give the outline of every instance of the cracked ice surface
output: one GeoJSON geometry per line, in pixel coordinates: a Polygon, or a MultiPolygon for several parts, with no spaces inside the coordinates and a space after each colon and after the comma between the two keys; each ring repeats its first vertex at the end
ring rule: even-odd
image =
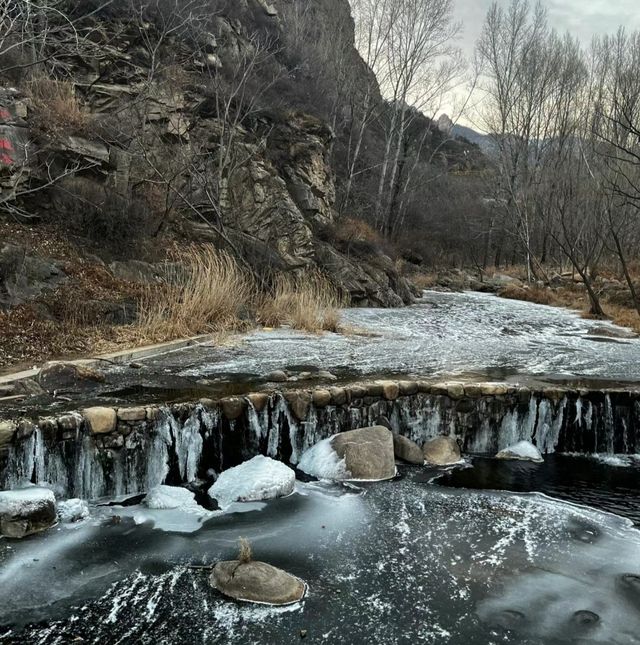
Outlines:
{"type": "Polygon", "coordinates": [[[182,535],[128,523],[51,533],[38,539],[46,547],[41,555],[20,545],[5,558],[0,576],[0,621],[49,619],[48,624],[29,627],[24,633],[0,630],[1,642],[62,643],[72,636],[95,642],[184,643],[294,643],[305,628],[311,643],[475,643],[640,643],[640,534],[621,518],[541,496],[450,490],[427,484],[425,474],[413,469],[404,479],[361,487],[298,484],[299,494],[267,503],[262,510],[215,517],[194,534],[182,535]],[[228,602],[206,586],[207,573],[184,565],[231,557],[239,534],[252,540],[255,555],[307,580],[311,590],[304,602],[283,612],[228,602]],[[78,587],[74,598],[59,596],[57,605],[50,605],[54,581],[63,577],[78,587]],[[23,608],[28,594],[30,609],[23,608]]]}
{"type": "Polygon", "coordinates": [[[307,335],[286,329],[255,332],[241,338],[235,346],[224,348],[201,347],[187,350],[159,360],[176,369],[183,376],[211,376],[231,374],[260,376],[272,370],[295,366],[311,366],[350,373],[370,374],[389,373],[446,375],[474,372],[502,377],[514,374],[541,375],[558,374],[629,380],[640,379],[640,340],[632,338],[607,338],[601,333],[603,329],[625,332],[609,323],[582,319],[577,313],[563,309],[503,299],[488,294],[425,292],[424,298],[416,305],[402,309],[349,309],[344,311],[343,320],[346,325],[365,331],[371,335],[307,335]]]}

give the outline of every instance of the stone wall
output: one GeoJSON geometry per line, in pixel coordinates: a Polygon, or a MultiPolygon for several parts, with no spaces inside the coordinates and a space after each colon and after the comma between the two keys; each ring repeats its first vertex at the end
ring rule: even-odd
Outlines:
{"type": "Polygon", "coordinates": [[[535,443],[544,454],[553,452],[629,454],[640,452],[640,392],[616,390],[594,391],[547,388],[533,389],[493,383],[431,383],[420,381],[380,381],[339,387],[255,393],[251,395],[160,407],[93,408],[52,418],[0,420],[0,487],[11,488],[26,480],[53,485],[61,494],[91,499],[137,493],[163,482],[177,484],[206,479],[259,453],[296,465],[303,452],[318,441],[339,432],[375,424],[381,416],[387,418],[395,430],[422,445],[428,438],[443,434],[456,437],[466,453],[493,453],[525,438],[535,443]]]}

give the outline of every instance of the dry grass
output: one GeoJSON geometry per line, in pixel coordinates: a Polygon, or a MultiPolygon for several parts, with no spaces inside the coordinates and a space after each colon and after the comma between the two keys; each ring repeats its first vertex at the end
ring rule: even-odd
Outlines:
{"type": "Polygon", "coordinates": [[[525,301],[537,304],[550,305],[557,305],[561,304],[553,292],[549,289],[541,287],[522,287],[515,285],[507,285],[499,291],[498,295],[503,298],[517,300],[525,301]]]}
{"type": "Polygon", "coordinates": [[[37,76],[27,83],[27,93],[31,101],[32,116],[31,123],[36,130],[51,136],[60,136],[81,134],[86,132],[89,122],[89,113],[82,105],[76,96],[74,86],[71,82],[53,80],[44,76],[37,76]]]}
{"type": "Polygon", "coordinates": [[[298,276],[280,275],[275,278],[272,293],[261,296],[257,306],[257,320],[266,327],[279,327],[288,323],[292,328],[312,332],[327,331],[338,332],[340,323],[340,309],[344,304],[344,299],[339,292],[327,278],[319,272],[310,271],[298,276]]]}
{"type": "Polygon", "coordinates": [[[252,548],[251,544],[247,538],[240,537],[238,541],[239,545],[237,560],[242,564],[247,564],[253,560],[253,555],[252,548]]]}
{"type": "Polygon", "coordinates": [[[228,254],[209,248],[193,247],[183,261],[183,267],[171,271],[164,283],[148,287],[140,300],[136,329],[138,338],[147,342],[160,342],[207,333],[219,332],[242,327],[241,312],[253,298],[255,289],[253,281],[228,254]]]}

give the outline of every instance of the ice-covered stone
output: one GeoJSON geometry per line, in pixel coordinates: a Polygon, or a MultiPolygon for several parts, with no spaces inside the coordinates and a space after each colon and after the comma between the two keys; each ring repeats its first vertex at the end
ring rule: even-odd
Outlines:
{"type": "Polygon", "coordinates": [[[217,500],[220,506],[224,508],[235,502],[246,502],[267,500],[288,495],[294,491],[295,483],[295,472],[285,464],[263,456],[257,456],[252,459],[226,471],[221,474],[208,492],[209,496],[217,500]]]}
{"type": "Polygon", "coordinates": [[[71,523],[83,520],[89,517],[90,513],[88,504],[86,501],[75,498],[59,502],[57,510],[57,514],[60,521],[64,523],[71,523]]]}
{"type": "Polygon", "coordinates": [[[0,534],[12,538],[20,538],[43,531],[54,525],[57,521],[55,495],[51,490],[34,486],[17,490],[0,492],[0,534]]]}
{"type": "Polygon", "coordinates": [[[304,453],[298,464],[298,468],[305,473],[319,479],[323,479],[339,481],[351,479],[351,474],[346,467],[345,459],[341,459],[337,454],[332,444],[332,438],[328,438],[320,441],[304,453]]]}
{"type": "Polygon", "coordinates": [[[159,485],[149,491],[144,500],[144,504],[151,509],[174,509],[197,506],[194,493],[184,488],[164,485],[159,485]]]}
{"type": "Polygon", "coordinates": [[[507,459],[529,461],[540,463],[544,461],[543,457],[538,448],[528,441],[521,441],[500,451],[495,457],[499,459],[507,459]]]}
{"type": "Polygon", "coordinates": [[[393,439],[392,433],[386,428],[381,426],[367,427],[337,434],[326,440],[321,441],[306,452],[302,457],[298,465],[302,471],[317,478],[340,481],[347,480],[381,480],[393,478],[396,472],[393,439]]]}

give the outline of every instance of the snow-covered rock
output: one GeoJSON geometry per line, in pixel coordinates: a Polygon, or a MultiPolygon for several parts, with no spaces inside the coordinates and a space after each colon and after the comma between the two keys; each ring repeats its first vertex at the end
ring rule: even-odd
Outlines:
{"type": "Polygon", "coordinates": [[[58,504],[57,513],[59,520],[64,523],[71,523],[80,521],[88,518],[90,513],[88,503],[81,499],[74,498],[63,501],[58,504]]]}
{"type": "Polygon", "coordinates": [[[144,500],[144,504],[151,509],[162,509],[160,510],[174,509],[198,506],[194,493],[184,488],[163,485],[159,485],[149,491],[144,500]]]}
{"type": "Polygon", "coordinates": [[[499,459],[507,459],[529,461],[540,463],[544,461],[543,457],[538,448],[528,441],[520,441],[520,442],[504,449],[495,456],[499,459]]]}
{"type": "Polygon", "coordinates": [[[23,489],[0,492],[0,534],[12,538],[20,538],[43,531],[54,525],[57,520],[55,495],[51,490],[38,487],[29,487],[23,489]]]}
{"type": "Polygon", "coordinates": [[[235,502],[246,502],[267,500],[288,495],[294,491],[295,483],[295,472],[285,464],[263,456],[258,456],[238,466],[221,473],[217,480],[208,491],[209,496],[217,500],[218,504],[223,508],[235,502]]]}
{"type": "Polygon", "coordinates": [[[393,435],[386,427],[374,426],[340,433],[315,445],[303,455],[298,465],[303,472],[321,479],[328,479],[338,481],[351,480],[374,481],[390,479],[396,475],[393,435]]]}
{"type": "Polygon", "coordinates": [[[316,478],[329,480],[340,481],[352,479],[352,475],[348,470],[346,466],[346,460],[338,456],[332,444],[332,438],[328,438],[317,443],[303,454],[297,466],[303,472],[316,478]]]}

